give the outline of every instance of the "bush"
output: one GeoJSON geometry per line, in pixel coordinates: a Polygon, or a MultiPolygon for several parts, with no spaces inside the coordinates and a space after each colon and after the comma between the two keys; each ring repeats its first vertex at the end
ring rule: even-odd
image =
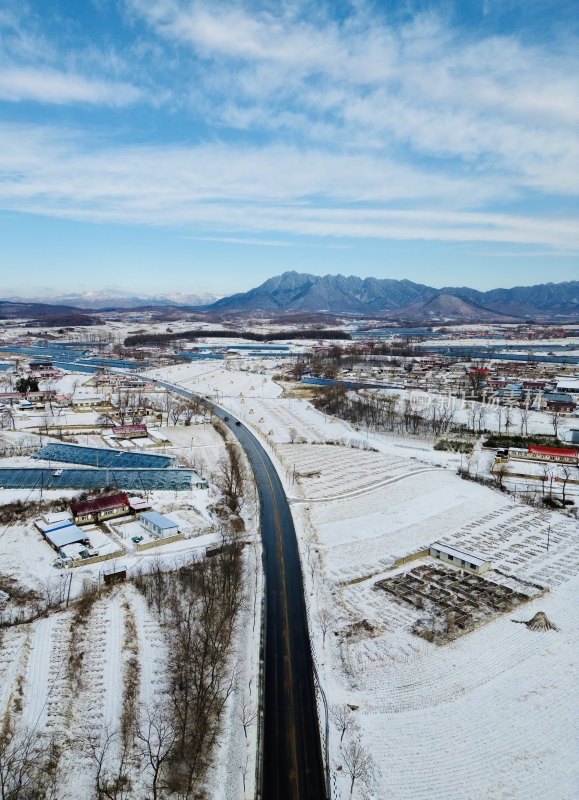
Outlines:
{"type": "Polygon", "coordinates": [[[498,448],[513,447],[524,448],[530,445],[549,446],[557,445],[558,441],[556,437],[552,435],[535,435],[527,436],[499,434],[491,434],[485,439],[484,446],[490,448],[498,448]]]}
{"type": "Polygon", "coordinates": [[[434,446],[434,449],[438,451],[448,451],[467,454],[471,453],[474,447],[473,443],[461,440],[457,440],[439,439],[434,446]]]}

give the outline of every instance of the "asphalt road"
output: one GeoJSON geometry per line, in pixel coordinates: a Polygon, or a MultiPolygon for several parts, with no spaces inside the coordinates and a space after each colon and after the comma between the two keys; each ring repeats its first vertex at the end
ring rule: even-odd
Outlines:
{"type": "MultiPolygon", "coordinates": [[[[266,605],[263,762],[263,782],[262,795],[265,800],[326,800],[326,794],[314,686],[313,668],[306,614],[303,582],[296,535],[287,499],[278,475],[266,452],[254,435],[228,412],[210,403],[213,410],[229,427],[245,450],[254,473],[260,499],[262,535],[265,553],[266,605]]],[[[159,382],[183,396],[191,396],[190,391],[159,382]]]]}

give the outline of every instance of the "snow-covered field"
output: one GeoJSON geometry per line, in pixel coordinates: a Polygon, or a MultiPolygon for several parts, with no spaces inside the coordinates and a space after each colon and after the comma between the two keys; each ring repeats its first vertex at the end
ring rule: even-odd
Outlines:
{"type": "MultiPolygon", "coordinates": [[[[358,737],[373,759],[373,775],[355,784],[353,798],[381,800],[534,800],[575,800],[579,795],[579,693],[575,690],[579,671],[579,533],[576,520],[559,513],[535,510],[502,493],[457,477],[460,455],[434,451],[428,441],[357,431],[344,422],[325,416],[272,377],[280,368],[272,362],[196,362],[151,373],[210,396],[241,419],[261,437],[278,468],[290,499],[300,543],[315,661],[330,707],[349,703],[356,726],[344,738],[358,737]],[[443,646],[430,643],[410,632],[418,612],[374,588],[376,581],[424,562],[395,567],[395,560],[419,551],[438,539],[482,554],[493,563],[488,579],[513,584],[534,583],[532,600],[443,646]],[[560,631],[533,632],[510,619],[528,620],[538,611],[545,611],[560,631]]],[[[15,693],[23,690],[27,719],[58,720],[69,713],[71,737],[81,742],[82,720],[88,709],[100,707],[96,719],[118,715],[125,600],[139,621],[142,701],[159,689],[164,655],[162,637],[138,603],[142,600],[127,586],[93,609],[96,643],[87,644],[87,659],[95,684],[86,687],[86,701],[66,705],[69,690],[55,666],[67,648],[67,612],[7,632],[0,654],[0,704],[14,701],[15,693]],[[107,683],[106,698],[98,687],[107,683]]],[[[253,747],[245,741],[239,720],[240,693],[235,693],[229,708],[214,779],[215,799],[240,800],[242,765],[253,774],[253,747]]],[[[8,529],[0,539],[2,560],[28,587],[53,575],[53,554],[34,529],[24,526],[23,530],[8,529]]],[[[182,547],[200,549],[220,535],[207,510],[208,495],[194,491],[186,503],[175,493],[153,493],[154,505],[184,522],[192,539],[166,546],[164,559],[178,559],[182,547]]],[[[210,425],[163,427],[169,441],[164,449],[210,474],[223,452],[223,443],[210,425]]],[[[252,687],[259,627],[248,604],[241,627],[252,634],[238,643],[240,686],[252,687]]],[[[330,723],[330,766],[335,800],[350,796],[339,731],[330,723]]],[[[548,417],[530,415],[529,429],[549,433],[548,417]]],[[[127,569],[158,554],[126,553],[127,569]]],[[[75,571],[75,581],[94,576],[97,566],[75,571]]],[[[70,764],[87,756],[75,743],[70,764]]],[[[38,499],[23,491],[10,493],[11,498],[38,499]]],[[[260,560],[250,555],[249,574],[260,560]]],[[[87,411],[74,415],[88,420],[87,411]]]]}
{"type": "MultiPolygon", "coordinates": [[[[353,732],[372,756],[373,773],[365,785],[358,779],[353,797],[400,800],[480,800],[544,798],[548,800],[575,800],[579,795],[579,769],[575,755],[579,746],[579,695],[575,689],[579,666],[579,612],[575,601],[579,587],[579,541],[576,521],[559,513],[534,510],[499,492],[459,478],[455,473],[461,456],[433,451],[428,443],[354,431],[348,424],[326,418],[302,399],[282,395],[281,389],[265,377],[234,373],[214,366],[208,374],[198,365],[176,368],[170,379],[210,393],[263,437],[286,485],[300,539],[316,664],[330,706],[350,704],[355,725],[353,732]],[[532,600],[445,645],[431,644],[410,632],[417,612],[372,587],[380,578],[417,565],[394,567],[394,560],[420,549],[438,539],[487,556],[493,567],[487,578],[520,588],[529,582],[545,588],[528,587],[532,600]],[[510,619],[529,620],[538,610],[545,611],[560,631],[534,632],[510,619]],[[365,620],[368,628],[355,626],[365,620]]],[[[335,799],[350,796],[338,729],[330,724],[330,762],[335,799]]]]}
{"type": "MultiPolygon", "coordinates": [[[[91,755],[90,735],[118,729],[126,699],[126,669],[133,669],[138,679],[137,703],[142,720],[154,699],[162,695],[167,683],[167,635],[136,589],[130,583],[118,585],[97,599],[80,626],[74,616],[76,606],[51,612],[45,617],[0,631],[0,719],[8,711],[17,732],[29,729],[55,735],[65,745],[59,764],[59,799],[76,800],[93,795],[95,763],[91,755]],[[136,628],[136,666],[129,664],[127,633],[133,623],[136,628]],[[78,667],[71,669],[70,657],[79,653],[78,667]]],[[[226,453],[223,439],[209,423],[162,427],[167,440],[156,449],[192,465],[210,481],[209,490],[192,488],[189,492],[155,491],[147,495],[152,506],[178,523],[185,539],[138,553],[129,536],[143,533],[140,524],[119,518],[109,521],[107,534],[89,527],[87,533],[104,553],[107,547],[125,547],[123,555],[107,563],[84,564],[69,570],[57,570],[53,565],[56,554],[32,523],[51,501],[67,502],[77,491],[0,490],[0,504],[21,500],[31,508],[26,521],[0,526],[0,582],[15,580],[20,590],[36,592],[41,598],[60,593],[69,578],[73,601],[83,586],[102,583],[102,568],[126,568],[128,576],[157,563],[173,568],[189,558],[203,557],[207,547],[221,542],[224,524],[212,508],[222,495],[211,481],[226,453]]],[[[243,731],[244,707],[252,709],[257,705],[261,596],[261,547],[255,531],[257,519],[252,481],[248,481],[242,515],[245,521],[244,538],[250,543],[244,550],[246,600],[238,616],[230,667],[237,680],[224,710],[219,741],[206,783],[212,800],[239,800],[253,795],[257,728],[253,719],[243,731]]],[[[0,444],[5,450],[2,466],[38,467],[43,464],[30,456],[42,441],[31,429],[45,424],[46,413],[15,412],[16,430],[1,431],[0,444]]],[[[66,417],[58,414],[59,424],[98,426],[96,412],[67,410],[66,417]]],[[[81,445],[104,446],[100,436],[84,429],[74,434],[81,445]]],[[[132,799],[146,794],[142,769],[134,769],[132,799]]],[[[60,389],[76,387],[89,379],[65,376],[60,389]]]]}

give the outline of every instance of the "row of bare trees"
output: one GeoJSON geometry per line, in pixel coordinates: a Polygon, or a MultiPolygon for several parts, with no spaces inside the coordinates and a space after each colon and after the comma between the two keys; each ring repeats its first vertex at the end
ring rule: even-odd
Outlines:
{"type": "Polygon", "coordinates": [[[135,583],[165,627],[169,644],[168,691],[155,708],[150,709],[136,733],[142,756],[147,763],[152,799],[177,797],[183,800],[197,795],[212,757],[224,706],[235,685],[235,677],[229,666],[229,655],[237,618],[243,600],[241,544],[228,540],[214,558],[188,564],[171,573],[165,573],[159,564],[149,574],[136,576],[135,583]]]}
{"type": "Polygon", "coordinates": [[[455,409],[452,399],[443,398],[430,402],[426,407],[420,407],[409,397],[402,398],[396,394],[350,392],[342,385],[333,385],[320,390],[313,401],[314,405],[325,413],[335,415],[356,425],[403,434],[438,436],[449,432],[454,427],[455,409]]]}
{"type": "Polygon", "coordinates": [[[58,761],[58,746],[54,737],[47,737],[34,730],[26,730],[16,733],[9,715],[5,715],[0,727],[0,800],[57,800],[58,796],[56,785],[56,768],[58,761]]]}

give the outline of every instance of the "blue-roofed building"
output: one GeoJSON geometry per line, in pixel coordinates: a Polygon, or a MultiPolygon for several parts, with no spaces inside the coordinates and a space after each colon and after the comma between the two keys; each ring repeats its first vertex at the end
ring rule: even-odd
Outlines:
{"type": "Polygon", "coordinates": [[[166,538],[174,536],[179,533],[178,524],[166,517],[155,511],[141,513],[140,518],[141,525],[155,538],[166,538]]]}

